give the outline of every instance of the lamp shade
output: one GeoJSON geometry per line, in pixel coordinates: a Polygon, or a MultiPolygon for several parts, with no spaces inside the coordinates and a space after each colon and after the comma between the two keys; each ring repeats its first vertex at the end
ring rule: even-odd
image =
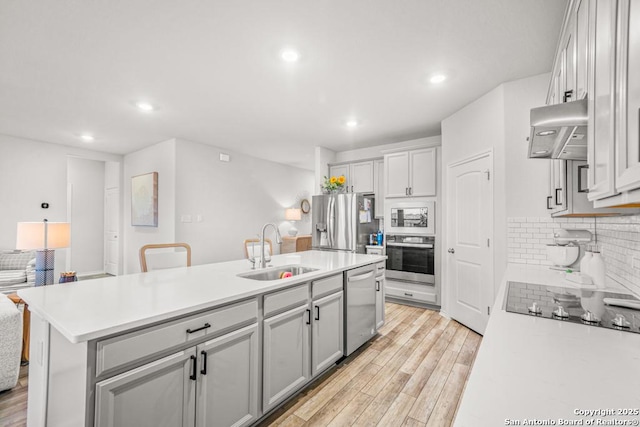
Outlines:
{"type": "Polygon", "coordinates": [[[52,249],[69,247],[70,243],[70,223],[64,222],[44,222],[19,222],[17,226],[17,234],[16,249],[52,249]]]}
{"type": "Polygon", "coordinates": [[[300,221],[301,219],[301,210],[298,208],[289,208],[285,209],[285,220],[290,221],[300,221]]]}

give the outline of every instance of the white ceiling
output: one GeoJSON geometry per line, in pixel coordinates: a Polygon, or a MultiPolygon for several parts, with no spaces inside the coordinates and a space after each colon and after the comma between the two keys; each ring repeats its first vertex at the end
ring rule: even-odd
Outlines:
{"type": "Polygon", "coordinates": [[[125,154],[173,137],[183,138],[302,167],[313,169],[313,147],[319,145],[339,151],[439,134],[441,120],[503,82],[550,71],[566,0],[319,0],[235,1],[117,0],[2,0],[0,7],[0,133],[113,153],[125,154]],[[285,45],[297,48],[303,57],[297,64],[282,63],[278,54],[285,45]],[[134,105],[142,99],[158,105],[158,111],[142,114],[134,105]],[[446,72],[449,80],[438,86],[428,84],[428,77],[435,72],[446,72]],[[347,130],[343,123],[352,116],[362,122],[357,130],[347,130]],[[85,131],[96,136],[90,145],[77,137],[85,131]]]}

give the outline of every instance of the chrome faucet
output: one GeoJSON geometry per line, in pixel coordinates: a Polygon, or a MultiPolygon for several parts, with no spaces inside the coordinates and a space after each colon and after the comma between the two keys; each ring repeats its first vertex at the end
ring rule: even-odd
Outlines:
{"type": "Polygon", "coordinates": [[[266,268],[266,264],[267,262],[265,254],[265,232],[268,226],[272,226],[276,233],[276,243],[280,244],[282,242],[278,227],[272,223],[268,223],[263,226],[260,241],[261,261],[260,268],[266,268]]]}

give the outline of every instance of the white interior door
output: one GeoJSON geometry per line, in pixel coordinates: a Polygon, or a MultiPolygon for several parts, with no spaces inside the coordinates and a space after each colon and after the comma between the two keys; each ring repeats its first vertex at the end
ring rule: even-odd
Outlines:
{"type": "Polygon", "coordinates": [[[118,275],[120,250],[119,249],[119,200],[120,194],[118,188],[110,188],[105,190],[105,262],[105,272],[114,275],[118,275]]]}
{"type": "Polygon", "coordinates": [[[491,245],[493,241],[493,192],[491,179],[492,171],[492,156],[490,152],[455,164],[448,167],[447,186],[447,219],[448,223],[446,263],[448,271],[448,284],[451,298],[450,311],[451,317],[479,333],[483,334],[489,317],[489,308],[493,301],[493,249],[491,245]]]}

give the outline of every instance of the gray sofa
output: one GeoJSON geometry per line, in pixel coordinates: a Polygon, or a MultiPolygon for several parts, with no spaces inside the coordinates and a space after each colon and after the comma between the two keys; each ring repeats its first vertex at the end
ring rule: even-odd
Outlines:
{"type": "Polygon", "coordinates": [[[22,315],[20,311],[12,301],[4,294],[0,294],[0,391],[12,388],[16,385],[19,374],[22,344],[22,315]]]}
{"type": "Polygon", "coordinates": [[[16,292],[17,290],[29,287],[35,284],[35,251],[0,251],[0,293],[9,294],[16,292]]]}

